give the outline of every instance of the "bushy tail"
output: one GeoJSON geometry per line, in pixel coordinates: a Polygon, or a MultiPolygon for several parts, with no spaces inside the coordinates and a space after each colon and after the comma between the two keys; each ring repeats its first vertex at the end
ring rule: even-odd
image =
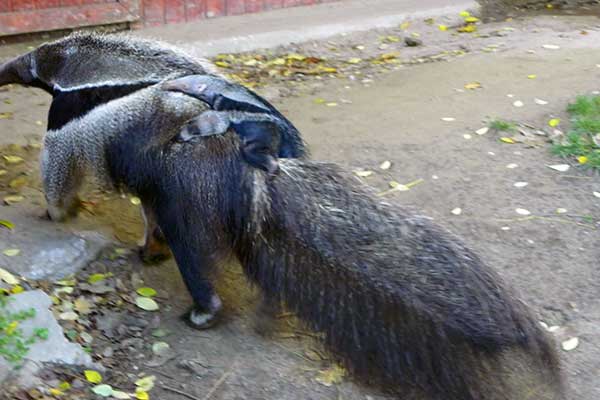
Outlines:
{"type": "MultiPolygon", "coordinates": [[[[364,261],[377,256],[377,251],[394,251],[394,246],[378,246],[368,256],[348,248],[337,250],[351,254],[337,254],[332,242],[315,244],[315,231],[309,236],[295,222],[321,230],[325,217],[317,212],[309,218],[296,208],[290,197],[283,200],[272,194],[268,206],[272,211],[259,222],[260,229],[250,228],[251,234],[238,246],[238,254],[248,277],[260,287],[269,299],[282,302],[312,329],[323,334],[325,346],[356,376],[401,393],[406,398],[437,400],[558,400],[563,398],[561,377],[558,359],[554,346],[522,303],[504,295],[501,289],[492,296],[488,293],[478,294],[480,282],[457,273],[464,265],[444,265],[445,271],[415,269],[414,274],[402,272],[410,261],[401,260],[405,254],[391,254],[398,263],[384,266],[364,261]],[[437,301],[445,296],[452,298],[453,285],[466,287],[471,295],[461,304],[446,306],[450,311],[445,316],[436,311],[437,301]],[[442,279],[459,279],[455,282],[436,282],[438,293],[422,293],[417,297],[407,296],[406,286],[424,288],[442,275],[442,279]],[[472,309],[474,315],[490,319],[471,329],[468,320],[457,328],[456,321],[472,309]],[[398,268],[398,279],[382,279],[385,268],[398,268]],[[504,316],[496,317],[484,312],[490,306],[507,310],[504,316]],[[488,341],[476,331],[480,326],[491,328],[488,341]],[[289,214],[296,222],[283,221],[289,214]],[[509,321],[504,327],[496,321],[509,321]],[[446,274],[460,278],[445,278],[446,274]]],[[[433,228],[427,240],[444,242],[447,238],[435,236],[438,231],[433,228]]],[[[345,232],[338,223],[340,241],[357,232],[345,232]]],[[[327,205],[329,199],[314,197],[319,206],[327,205]]],[[[287,191],[298,197],[300,192],[287,187],[287,191]]],[[[386,237],[388,243],[402,238],[386,237]]]]}

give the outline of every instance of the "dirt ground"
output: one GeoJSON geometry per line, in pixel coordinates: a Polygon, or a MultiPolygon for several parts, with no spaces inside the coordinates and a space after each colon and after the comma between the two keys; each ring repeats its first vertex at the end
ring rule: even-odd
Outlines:
{"type": "MultiPolygon", "coordinates": [[[[478,37],[430,31],[424,36],[425,46],[405,52],[425,61],[430,54],[462,49],[468,54],[437,61],[392,66],[384,71],[371,70],[363,76],[295,82],[276,81],[259,90],[274,95],[276,106],[296,124],[310,146],[313,157],[375,172],[364,181],[384,191],[391,180],[404,184],[423,179],[408,191],[388,194],[389,201],[417,208],[458,234],[513,285],[547,325],[560,327],[554,334],[558,343],[572,337],[580,338],[577,349],[561,352],[573,399],[594,400],[600,397],[600,263],[600,200],[592,194],[600,191],[599,177],[572,164],[568,172],[559,172],[547,166],[566,162],[551,155],[546,137],[517,135],[522,142],[510,144],[499,141],[500,133],[475,134],[494,117],[516,121],[551,132],[547,124],[551,118],[561,118],[560,130],[568,130],[566,106],[575,96],[600,90],[600,20],[588,17],[547,17],[487,25],[483,32],[508,32],[478,37]],[[518,208],[530,210],[531,216],[526,218],[514,212],[518,208]],[[464,85],[478,81],[482,88],[467,90],[464,85]],[[379,165],[389,159],[392,168],[381,171],[379,165]],[[515,188],[515,182],[528,182],[527,187],[515,188]],[[459,216],[450,212],[456,208],[463,210],[459,216]],[[534,99],[541,99],[549,103],[541,106],[534,99]],[[558,208],[567,209],[565,214],[556,214],[558,208]]],[[[161,312],[150,314],[105,302],[89,317],[93,354],[112,370],[104,375],[107,381],[131,391],[131,383],[141,372],[158,377],[151,398],[170,400],[185,398],[181,391],[197,399],[377,399],[387,397],[344,376],[341,383],[326,386],[315,379],[332,364],[310,335],[284,315],[275,338],[263,338],[253,330],[253,311],[257,294],[248,288],[237,265],[227,266],[219,278],[219,288],[225,304],[225,320],[213,329],[202,332],[191,330],[178,318],[191,304],[172,259],[158,266],[142,266],[133,253],[116,256],[107,255],[82,274],[110,271],[127,284],[138,279],[158,290],[161,312]],[[158,327],[170,333],[159,339],[170,344],[170,358],[158,362],[151,357],[152,331],[158,327]]],[[[0,112],[14,112],[13,118],[0,121],[4,143],[39,143],[49,99],[34,90],[14,88],[0,94],[0,112]]],[[[93,205],[72,226],[106,226],[122,246],[133,250],[142,228],[137,209],[128,200],[90,191],[84,198],[93,205]]],[[[34,150],[20,153],[29,160],[23,167],[30,176],[25,209],[43,211],[34,150]]],[[[383,32],[367,32],[333,39],[338,56],[347,57],[351,43],[374,44],[383,32]]],[[[331,52],[334,45],[323,43],[297,46],[288,51],[331,52]]],[[[7,177],[0,177],[1,187],[6,188],[7,177]]]]}

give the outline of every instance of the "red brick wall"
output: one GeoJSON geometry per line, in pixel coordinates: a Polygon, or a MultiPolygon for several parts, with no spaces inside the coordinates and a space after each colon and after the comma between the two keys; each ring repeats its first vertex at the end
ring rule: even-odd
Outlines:
{"type": "Polygon", "coordinates": [[[205,18],[210,18],[228,15],[234,15],[257,12],[279,8],[330,2],[339,0],[141,0],[141,19],[146,26],[154,26],[169,23],[185,22],[205,18]]]}
{"type": "Polygon", "coordinates": [[[126,22],[133,23],[135,27],[142,25],[151,26],[183,22],[228,15],[251,13],[280,8],[329,2],[341,0],[0,0],[0,36],[16,35],[26,33],[68,29],[86,26],[105,25],[126,22]]]}

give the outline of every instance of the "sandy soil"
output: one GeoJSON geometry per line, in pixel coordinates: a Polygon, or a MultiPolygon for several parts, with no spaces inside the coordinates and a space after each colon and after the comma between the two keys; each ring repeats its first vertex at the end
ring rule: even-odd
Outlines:
{"type": "MultiPolygon", "coordinates": [[[[597,19],[550,17],[489,26],[490,31],[512,25],[511,35],[469,40],[432,34],[420,51],[458,48],[465,40],[474,53],[447,61],[395,67],[384,73],[370,72],[368,79],[329,79],[292,86],[295,96],[275,98],[275,103],[302,131],[315,158],[376,171],[366,182],[384,191],[391,180],[403,183],[424,179],[409,191],[389,194],[389,201],[418,208],[458,234],[509,281],[547,324],[561,327],[554,334],[558,342],[576,336],[581,341],[578,349],[562,353],[573,399],[590,400],[599,398],[600,347],[599,248],[600,202],[592,193],[600,190],[599,177],[574,166],[563,174],[546,166],[566,162],[551,155],[545,136],[512,145],[500,142],[498,133],[476,134],[492,118],[503,118],[546,129],[549,118],[562,118],[560,129],[567,130],[566,105],[577,95],[600,90],[600,32],[597,19]],[[477,40],[502,44],[492,52],[481,52],[477,40]],[[528,209],[535,218],[523,218],[514,211],[518,208],[528,209]],[[465,90],[465,83],[480,82],[482,89],[465,90]],[[388,159],[393,166],[384,172],[377,166],[388,159]],[[316,97],[338,105],[316,104],[316,97]],[[515,188],[514,182],[529,182],[525,188],[515,188]],[[543,49],[544,44],[556,44],[560,49],[543,49]],[[567,208],[567,214],[556,215],[556,208],[567,208]],[[534,103],[535,98],[547,101],[547,106],[534,103]],[[456,207],[463,209],[460,215],[450,213],[456,207]],[[512,105],[517,100],[524,102],[523,108],[512,105]]],[[[314,379],[331,364],[309,334],[284,317],[277,337],[263,338],[252,329],[256,294],[248,288],[237,266],[227,266],[218,281],[226,305],[224,322],[206,333],[190,330],[177,318],[191,304],[172,260],[153,267],[142,266],[133,255],[123,257],[118,275],[129,280],[132,272],[158,291],[162,309],[158,315],[129,312],[125,325],[147,320],[135,342],[123,346],[119,338],[102,335],[98,327],[92,327],[94,354],[102,354],[109,346],[116,352],[102,361],[114,367],[106,378],[126,382],[142,371],[159,377],[152,397],[169,400],[185,398],[164,386],[182,391],[198,398],[227,399],[375,399],[384,397],[371,388],[359,385],[346,376],[340,384],[326,387],[314,379]],[[176,357],[155,368],[148,366],[151,329],[158,326],[172,332],[163,339],[176,357]]],[[[0,101],[9,99],[11,104],[0,104],[0,111],[15,111],[14,119],[0,121],[0,128],[15,143],[38,142],[43,129],[35,121],[43,121],[49,99],[27,88],[0,92],[0,101]]],[[[141,230],[136,208],[123,199],[90,192],[86,199],[95,203],[92,215],[84,211],[75,225],[98,223],[112,228],[116,237],[132,249],[141,230]]],[[[339,38],[338,42],[371,43],[381,32],[371,32],[339,38]]],[[[106,257],[88,270],[95,271],[114,267],[106,257]]],[[[289,87],[279,82],[263,91],[281,93],[289,87]]],[[[39,195],[31,195],[31,200],[43,205],[39,195]]],[[[34,160],[35,151],[26,156],[34,160]]]]}

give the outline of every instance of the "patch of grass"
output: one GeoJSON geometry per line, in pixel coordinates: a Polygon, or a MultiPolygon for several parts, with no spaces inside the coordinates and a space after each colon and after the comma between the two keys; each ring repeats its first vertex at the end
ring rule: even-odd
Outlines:
{"type": "Polygon", "coordinates": [[[8,312],[7,305],[11,299],[9,295],[0,294],[0,355],[9,362],[18,365],[29,351],[29,346],[39,340],[47,340],[49,331],[45,328],[36,328],[30,337],[25,337],[18,325],[23,321],[35,317],[35,310],[31,309],[15,313],[8,312]]]}
{"type": "Polygon", "coordinates": [[[578,96],[574,103],[570,104],[567,109],[571,116],[571,129],[561,144],[555,144],[552,148],[553,153],[563,157],[574,157],[584,166],[600,170],[600,96],[578,96]]]}
{"type": "Polygon", "coordinates": [[[489,128],[495,130],[499,132],[511,132],[515,131],[517,127],[516,126],[515,124],[508,121],[501,120],[499,119],[495,119],[497,120],[492,120],[489,124],[489,128]]]}

